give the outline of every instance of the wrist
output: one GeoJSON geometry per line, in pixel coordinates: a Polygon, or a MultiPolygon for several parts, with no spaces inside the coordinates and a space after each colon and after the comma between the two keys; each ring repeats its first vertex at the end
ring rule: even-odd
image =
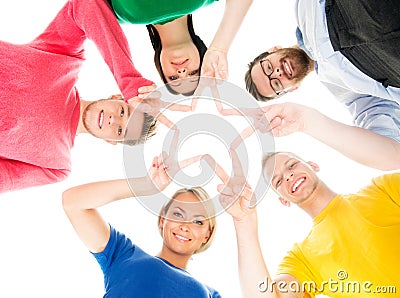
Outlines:
{"type": "Polygon", "coordinates": [[[208,51],[216,51],[221,52],[227,54],[228,51],[229,50],[223,47],[214,46],[210,46],[208,49],[208,51]]]}

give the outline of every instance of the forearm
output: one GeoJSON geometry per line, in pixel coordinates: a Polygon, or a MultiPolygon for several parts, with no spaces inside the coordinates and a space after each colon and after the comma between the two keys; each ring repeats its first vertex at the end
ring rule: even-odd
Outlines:
{"type": "Polygon", "coordinates": [[[92,39],[114,76],[120,90],[126,99],[134,97],[138,95],[137,89],[142,86],[151,86],[153,82],[142,77],[141,73],[137,71],[133,63],[128,42],[124,33],[115,15],[108,5],[105,0],[71,0],[72,10],[72,15],[76,23],[84,33],[86,38],[92,39]]]}
{"type": "Polygon", "coordinates": [[[69,189],[63,193],[63,208],[77,234],[81,240],[91,252],[95,253],[103,251],[108,242],[110,233],[109,226],[102,218],[97,209],[97,208],[118,200],[134,196],[144,195],[148,191],[149,185],[147,178],[135,178],[130,181],[133,189],[132,192],[127,179],[98,182],[82,185],[69,189]]]}
{"type": "Polygon", "coordinates": [[[226,0],[225,12],[222,19],[218,29],[210,46],[210,49],[215,48],[215,49],[227,52],[250,6],[253,0],[226,0]]]}
{"type": "Polygon", "coordinates": [[[382,170],[392,170],[400,168],[400,144],[392,139],[378,134],[363,128],[347,125],[336,121],[314,110],[311,115],[304,116],[308,119],[304,128],[304,132],[331,147],[351,159],[367,166],[382,170]]]}
{"type": "Polygon", "coordinates": [[[96,182],[77,186],[65,191],[63,196],[64,198],[63,204],[65,209],[79,209],[84,210],[95,209],[115,201],[131,197],[145,196],[154,194],[157,190],[149,178],[147,176],[143,177],[137,178],[121,179],[108,181],[96,182]]]}
{"type": "Polygon", "coordinates": [[[267,279],[271,280],[268,270],[265,264],[260,245],[258,235],[257,220],[256,213],[253,214],[239,221],[235,220],[234,221],[237,239],[239,275],[243,296],[247,298],[262,297],[276,297],[274,296],[267,296],[274,293],[264,293],[260,291],[260,284],[267,279]]]}

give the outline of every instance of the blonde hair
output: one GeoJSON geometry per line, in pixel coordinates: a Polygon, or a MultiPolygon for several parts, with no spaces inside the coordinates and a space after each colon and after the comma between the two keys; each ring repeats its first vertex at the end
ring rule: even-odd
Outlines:
{"type": "Polygon", "coordinates": [[[161,218],[165,218],[165,215],[168,211],[173,201],[180,195],[186,193],[190,193],[196,196],[196,197],[203,205],[207,213],[208,217],[209,225],[209,229],[210,235],[206,243],[203,243],[201,247],[194,252],[196,254],[205,251],[211,244],[214,238],[216,227],[215,209],[213,204],[208,193],[201,187],[195,187],[191,188],[185,188],[177,190],[172,196],[172,197],[161,209],[160,213],[158,217],[158,225],[160,234],[163,238],[163,229],[160,225],[161,218]]]}

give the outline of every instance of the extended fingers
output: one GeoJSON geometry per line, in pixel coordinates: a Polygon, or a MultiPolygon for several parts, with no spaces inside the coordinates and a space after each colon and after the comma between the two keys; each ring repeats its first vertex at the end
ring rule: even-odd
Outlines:
{"type": "Polygon", "coordinates": [[[198,156],[191,157],[179,162],[179,166],[181,170],[182,169],[189,166],[194,163],[197,162],[201,161],[199,160],[204,156],[202,155],[196,155],[198,156]]]}
{"type": "Polygon", "coordinates": [[[229,182],[229,177],[228,175],[222,167],[208,154],[204,155],[203,155],[201,159],[205,161],[210,167],[210,168],[214,170],[217,175],[225,185],[226,184],[229,182]]]}
{"type": "Polygon", "coordinates": [[[236,177],[244,177],[244,175],[241,162],[236,150],[229,149],[231,150],[229,150],[232,160],[231,158],[232,162],[233,176],[236,177]]]}

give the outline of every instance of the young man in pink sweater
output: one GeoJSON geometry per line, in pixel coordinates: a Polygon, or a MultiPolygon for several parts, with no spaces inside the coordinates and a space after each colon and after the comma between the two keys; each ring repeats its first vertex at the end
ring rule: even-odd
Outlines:
{"type": "MultiPolygon", "coordinates": [[[[126,100],[138,96],[139,92],[146,93],[153,88],[153,82],[143,78],[133,65],[126,37],[107,3],[103,0],[69,0],[43,33],[28,44],[17,45],[0,41],[0,193],[60,181],[66,178],[71,171],[70,154],[76,134],[86,132],[98,137],[114,142],[123,140],[129,116],[134,111],[133,107],[122,100],[101,100],[97,102],[82,101],[75,86],[84,58],[83,42],[88,38],[94,42],[114,76],[123,96],[126,100]]],[[[130,121],[130,137],[141,142],[145,141],[142,132],[154,120],[145,113],[135,112],[130,121]]]]}

